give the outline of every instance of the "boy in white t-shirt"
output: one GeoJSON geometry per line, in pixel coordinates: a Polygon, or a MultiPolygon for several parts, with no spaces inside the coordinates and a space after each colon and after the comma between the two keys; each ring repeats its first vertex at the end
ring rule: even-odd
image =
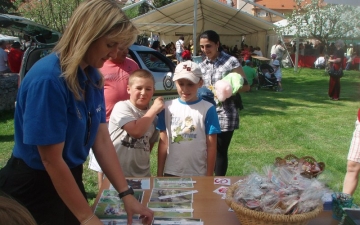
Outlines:
{"type": "Polygon", "coordinates": [[[191,61],[186,61],[177,65],[174,75],[173,80],[175,82],[179,98],[165,102],[165,108],[159,115],[158,123],[157,127],[160,131],[160,138],[158,146],[158,176],[213,176],[216,158],[217,140],[217,133],[221,132],[217,113],[214,105],[202,99],[198,98],[197,91],[203,85],[202,74],[199,66],[195,63],[191,61]]]}
{"type": "Polygon", "coordinates": [[[110,137],[113,142],[114,146],[124,174],[127,177],[150,177],[150,152],[154,144],[158,139],[159,133],[156,129],[156,122],[157,114],[164,109],[163,97],[157,97],[151,107],[148,106],[153,96],[155,88],[155,79],[149,71],[140,69],[141,70],[136,70],[130,74],[127,89],[130,96],[130,100],[120,101],[115,104],[110,116],[109,123],[109,129],[110,137]]]}

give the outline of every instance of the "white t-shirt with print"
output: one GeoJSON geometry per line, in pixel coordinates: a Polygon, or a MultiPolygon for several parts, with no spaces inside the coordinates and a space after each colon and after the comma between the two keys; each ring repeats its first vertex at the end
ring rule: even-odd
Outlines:
{"type": "Polygon", "coordinates": [[[175,99],[170,101],[166,101],[165,104],[164,119],[160,115],[158,127],[165,119],[166,132],[168,136],[168,152],[165,163],[164,173],[179,176],[202,176],[206,175],[207,169],[207,133],[212,134],[219,133],[221,132],[215,108],[211,103],[203,100],[199,100],[190,104],[183,102],[178,99],[175,99]],[[213,113],[209,113],[211,106],[213,110],[213,113]]]}
{"type": "Polygon", "coordinates": [[[136,108],[129,100],[116,103],[110,116],[109,123],[109,129],[110,137],[113,142],[118,158],[124,174],[127,177],[147,177],[151,176],[150,169],[150,144],[155,143],[159,137],[159,132],[156,128],[156,119],[146,132],[143,137],[137,139],[130,136],[126,131],[122,129],[124,125],[132,121],[139,119],[144,116],[147,111],[136,108]]]}

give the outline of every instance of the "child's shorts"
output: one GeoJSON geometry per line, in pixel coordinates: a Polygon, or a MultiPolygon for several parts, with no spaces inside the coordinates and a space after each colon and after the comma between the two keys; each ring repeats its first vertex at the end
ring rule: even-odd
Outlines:
{"type": "Polygon", "coordinates": [[[353,136],[351,142],[347,159],[355,162],[360,163],[360,122],[357,120],[355,124],[355,131],[353,132],[353,136]]]}

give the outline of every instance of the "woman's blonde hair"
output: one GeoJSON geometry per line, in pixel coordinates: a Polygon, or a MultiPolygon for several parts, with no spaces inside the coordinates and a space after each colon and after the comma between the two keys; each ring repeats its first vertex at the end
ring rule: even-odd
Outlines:
{"type": "MultiPolygon", "coordinates": [[[[74,95],[76,99],[81,100],[80,92],[82,91],[78,81],[77,72],[79,66],[90,45],[99,38],[105,36],[119,43],[123,46],[129,46],[135,41],[138,30],[129,20],[120,7],[120,6],[116,0],[89,0],[82,2],[74,12],[68,23],[64,33],[58,44],[55,47],[53,51],[57,53],[59,56],[62,74],[70,90],[74,95]]],[[[100,81],[99,86],[103,87],[103,80],[100,81]]]]}
{"type": "Polygon", "coordinates": [[[0,196],[0,224],[13,225],[37,225],[36,221],[34,219],[30,213],[26,208],[16,201],[10,198],[2,196],[0,196]]]}

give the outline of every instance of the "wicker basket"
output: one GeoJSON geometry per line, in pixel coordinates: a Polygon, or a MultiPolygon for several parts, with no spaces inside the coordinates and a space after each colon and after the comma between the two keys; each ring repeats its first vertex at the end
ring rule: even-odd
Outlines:
{"type": "Polygon", "coordinates": [[[263,212],[251,210],[247,208],[240,205],[233,201],[233,197],[234,193],[238,186],[239,185],[235,183],[228,188],[226,195],[226,202],[234,211],[241,224],[242,225],[305,225],[313,218],[317,217],[319,213],[323,210],[323,205],[321,204],[314,210],[310,212],[301,214],[290,215],[274,214],[263,212]]]}
{"type": "Polygon", "coordinates": [[[306,161],[312,164],[316,162],[318,165],[321,171],[314,173],[306,171],[302,172],[301,175],[307,178],[315,178],[324,171],[325,167],[325,163],[321,162],[317,162],[313,157],[309,156],[305,156],[301,158],[296,157],[295,155],[289,154],[290,155],[286,155],[283,159],[279,157],[275,158],[275,165],[278,166],[282,166],[286,165],[286,161],[293,160],[294,160],[300,163],[303,161],[306,161]]]}

